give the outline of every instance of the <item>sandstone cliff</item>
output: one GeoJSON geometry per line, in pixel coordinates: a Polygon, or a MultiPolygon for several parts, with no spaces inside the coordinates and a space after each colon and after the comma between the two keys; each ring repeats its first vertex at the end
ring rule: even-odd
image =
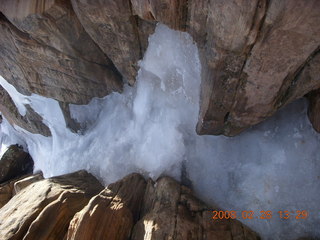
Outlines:
{"type": "MultiPolygon", "coordinates": [[[[189,32],[199,47],[202,66],[202,87],[199,119],[197,130],[199,134],[215,134],[234,135],[274,114],[278,109],[292,101],[320,88],[319,59],[320,37],[320,2],[316,0],[283,0],[279,1],[257,0],[250,1],[220,0],[201,1],[195,0],[153,0],[149,1],[125,0],[118,1],[112,0],[90,1],[72,0],[68,1],[58,0],[28,0],[24,1],[12,0],[1,0],[0,9],[1,13],[0,24],[0,73],[22,93],[27,94],[35,93],[56,99],[64,106],[65,117],[71,128],[78,129],[68,114],[68,103],[84,104],[94,97],[101,97],[113,91],[121,91],[124,82],[134,84],[138,61],[143,55],[147,45],[147,38],[153,32],[157,22],[161,22],[177,30],[189,32]]],[[[310,119],[316,127],[319,120],[313,115],[317,94],[311,101],[310,119]]],[[[48,135],[48,131],[38,124],[38,132],[48,135]]],[[[15,124],[25,127],[18,116],[15,124]]]]}

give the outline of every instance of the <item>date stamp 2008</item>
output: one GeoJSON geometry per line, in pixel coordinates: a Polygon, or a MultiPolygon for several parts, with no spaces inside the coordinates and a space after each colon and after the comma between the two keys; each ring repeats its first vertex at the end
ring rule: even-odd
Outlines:
{"type": "Polygon", "coordinates": [[[282,219],[306,219],[308,218],[309,214],[307,210],[297,210],[295,211],[281,210],[276,212],[268,211],[257,211],[259,212],[251,211],[212,211],[213,215],[212,218],[213,220],[230,219],[270,219],[274,217],[278,217],[282,219]]]}

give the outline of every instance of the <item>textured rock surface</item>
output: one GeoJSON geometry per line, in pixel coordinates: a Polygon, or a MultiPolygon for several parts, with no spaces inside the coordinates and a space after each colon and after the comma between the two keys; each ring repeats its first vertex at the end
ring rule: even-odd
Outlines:
{"type": "Polygon", "coordinates": [[[74,173],[39,181],[32,184],[25,188],[16,195],[4,206],[0,210],[0,217],[1,221],[0,228],[0,239],[63,239],[67,231],[69,223],[74,214],[87,204],[90,198],[103,189],[100,183],[90,174],[84,171],[80,171],[74,173]]]}
{"type": "Polygon", "coordinates": [[[320,35],[319,17],[320,5],[318,1],[288,1],[245,1],[237,6],[237,1],[229,1],[219,4],[220,1],[209,1],[214,5],[210,6],[207,20],[208,26],[215,26],[211,34],[208,32],[207,41],[205,45],[204,56],[202,52],[203,65],[202,100],[200,118],[198,125],[198,132],[205,134],[218,134],[235,135],[244,129],[261,121],[274,113],[277,109],[291,101],[300,97],[312,90],[318,88],[320,83],[318,79],[313,79],[317,83],[304,82],[304,87],[300,88],[295,85],[295,80],[299,72],[319,49],[320,35]]]}
{"type": "Polygon", "coordinates": [[[146,185],[144,178],[140,175],[136,174],[132,174],[117,182],[110,185],[98,195],[92,198],[86,207],[81,211],[75,215],[75,216],[70,224],[67,240],[94,239],[112,239],[125,240],[130,238],[131,230],[134,224],[138,219],[141,205],[146,185]]]}
{"type": "Polygon", "coordinates": [[[193,0],[179,0],[175,1],[163,0],[141,0],[119,1],[111,0],[89,1],[80,0],[62,1],[29,0],[25,1],[9,0],[2,0],[0,10],[5,15],[1,15],[0,30],[1,37],[0,44],[0,73],[22,93],[28,94],[32,92],[57,99],[61,101],[69,127],[77,131],[77,127],[68,114],[68,103],[82,104],[87,102],[93,97],[101,97],[113,91],[121,91],[122,80],[114,66],[120,71],[126,81],[133,85],[138,66],[137,62],[143,55],[147,45],[147,37],[153,32],[157,22],[161,22],[175,29],[189,32],[199,47],[202,70],[202,84],[199,121],[197,127],[198,134],[215,134],[234,135],[274,114],[278,109],[290,102],[320,87],[319,75],[315,74],[319,60],[320,38],[320,2],[316,0],[303,0],[298,2],[294,0],[271,1],[265,0],[230,0],[226,1],[216,0],[203,1],[193,0]]]}
{"type": "Polygon", "coordinates": [[[129,83],[133,84],[135,80],[135,76],[138,68],[137,66],[137,62],[142,56],[138,31],[137,21],[135,17],[132,13],[131,4],[129,0],[118,0],[120,1],[109,0],[95,1],[97,2],[88,1],[72,0],[71,2],[78,17],[85,29],[93,39],[100,47],[112,60],[122,74],[129,83]]]}
{"type": "Polygon", "coordinates": [[[156,182],[150,180],[146,183],[142,176],[136,174],[132,174],[117,182],[110,185],[98,195],[92,198],[88,204],[83,210],[76,214],[70,224],[68,235],[68,239],[141,239],[149,240],[154,239],[173,239],[180,240],[193,239],[259,239],[258,235],[239,222],[234,220],[225,220],[213,221],[211,209],[192,195],[191,190],[181,185],[174,180],[168,177],[164,177],[156,182]]]}
{"type": "Polygon", "coordinates": [[[154,239],[173,239],[177,240],[194,239],[244,239],[259,239],[258,235],[236,220],[212,220],[212,209],[207,206],[192,195],[191,190],[181,185],[171,178],[165,177],[160,179],[155,183],[149,180],[146,190],[141,213],[141,218],[135,226],[133,232],[132,239],[136,240],[141,239],[149,240],[154,239]]]}
{"type": "Polygon", "coordinates": [[[20,1],[2,0],[0,10],[10,22],[2,16],[0,25],[1,25],[1,75],[5,78],[17,88],[19,92],[26,94],[35,93],[56,99],[62,102],[81,104],[85,104],[93,97],[102,97],[113,91],[120,91],[122,85],[120,76],[117,72],[112,63],[92,40],[83,28],[72,9],[70,2],[66,1],[44,1],[36,0],[20,1]]]}
{"type": "Polygon", "coordinates": [[[14,185],[15,180],[11,180],[13,181],[10,181],[0,184],[0,208],[1,208],[13,197],[13,193],[14,185]]]}
{"type": "Polygon", "coordinates": [[[9,95],[1,85],[0,88],[0,110],[1,114],[3,114],[12,126],[16,125],[32,133],[37,134],[37,133],[41,134],[45,136],[51,136],[51,134],[50,130],[42,121],[42,117],[33,110],[29,105],[25,105],[27,110],[25,116],[20,115],[17,108],[9,95]]]}
{"type": "Polygon", "coordinates": [[[33,175],[26,175],[19,178],[16,178],[0,184],[0,208],[4,206],[9,200],[21,190],[30,184],[37,181],[41,180],[42,174],[35,174],[33,175]],[[18,187],[15,186],[17,185],[18,187]],[[21,185],[20,183],[21,181],[21,185]]]}
{"type": "MultiPolygon", "coordinates": [[[[207,206],[193,196],[191,190],[168,177],[163,177],[155,182],[151,180],[146,181],[140,174],[131,174],[115,183],[111,184],[104,190],[100,183],[91,175],[84,171],[37,181],[23,188],[5,205],[0,210],[0,239],[5,240],[9,239],[40,240],[51,239],[55,240],[66,239],[116,239],[120,240],[135,239],[143,239],[147,240],[158,239],[195,240],[216,239],[244,239],[259,239],[258,235],[236,220],[212,220],[212,209],[207,206]]],[[[12,194],[12,183],[9,188],[12,194]]]]}
{"type": "Polygon", "coordinates": [[[25,175],[25,174],[32,173],[34,164],[32,159],[30,155],[28,153],[24,152],[22,148],[21,148],[16,145],[11,145],[7,150],[2,157],[0,161],[0,183],[25,175]]]}
{"type": "MultiPolygon", "coordinates": [[[[21,1],[2,0],[0,6],[1,15],[0,20],[0,54],[0,73],[5,79],[16,87],[19,92],[28,95],[34,93],[55,99],[66,106],[70,103],[79,104],[86,104],[94,97],[102,97],[114,91],[122,91],[122,77],[109,59],[88,35],[80,23],[73,10],[70,2],[58,0],[48,1],[33,0],[21,1]]],[[[14,123],[34,133],[40,133],[46,136],[50,135],[50,131],[44,127],[36,114],[30,110],[29,119],[23,119],[14,112],[10,114],[6,111],[2,114],[14,123]],[[13,121],[14,115],[18,119],[13,121]]],[[[73,131],[79,130],[64,107],[67,124],[73,131]]],[[[2,100],[1,108],[9,109],[2,100]]]]}
{"type": "Polygon", "coordinates": [[[33,183],[37,182],[43,179],[43,175],[42,172],[40,173],[34,174],[30,176],[27,176],[14,182],[13,191],[14,189],[14,194],[16,194],[20,192],[20,191],[33,183]]]}

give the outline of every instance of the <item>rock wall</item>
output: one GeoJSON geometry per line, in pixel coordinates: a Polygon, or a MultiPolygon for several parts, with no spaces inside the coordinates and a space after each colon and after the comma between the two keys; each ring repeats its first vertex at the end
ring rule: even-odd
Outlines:
{"type": "MultiPolygon", "coordinates": [[[[199,47],[202,66],[202,84],[200,110],[197,132],[201,134],[222,134],[230,136],[238,134],[245,129],[264,120],[275,113],[278,109],[292,101],[320,88],[319,68],[320,28],[320,2],[316,0],[255,0],[251,1],[239,0],[211,0],[207,1],[191,0],[123,0],[119,1],[111,0],[90,1],[86,0],[28,0],[24,1],[12,0],[1,0],[0,43],[0,74],[24,94],[35,93],[56,99],[64,106],[66,120],[70,122],[69,126],[75,126],[68,114],[68,103],[84,104],[94,97],[101,97],[113,91],[121,91],[124,81],[133,85],[138,68],[137,61],[142,57],[147,46],[147,38],[153,32],[157,22],[162,22],[175,29],[189,32],[199,47]]],[[[315,127],[318,123],[318,118],[310,117],[315,127]]]]}

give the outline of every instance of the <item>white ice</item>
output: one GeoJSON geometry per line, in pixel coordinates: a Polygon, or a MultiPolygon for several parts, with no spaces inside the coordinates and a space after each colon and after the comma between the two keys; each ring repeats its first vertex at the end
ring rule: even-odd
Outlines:
{"type": "Polygon", "coordinates": [[[52,137],[31,134],[16,126],[14,130],[5,119],[1,125],[3,144],[17,143],[26,145],[35,162],[36,170],[41,169],[47,177],[74,171],[80,169],[86,169],[94,174],[106,184],[116,180],[131,172],[139,172],[157,179],[163,173],[179,179],[183,165],[197,195],[209,203],[213,203],[226,210],[246,211],[273,211],[274,215],[270,220],[259,219],[243,221],[267,239],[291,239],[308,235],[320,238],[320,208],[318,203],[320,195],[320,152],[319,148],[320,138],[313,130],[306,117],[306,101],[300,101],[290,105],[270,119],[234,138],[211,136],[196,136],[195,129],[199,110],[200,66],[197,48],[188,34],[171,30],[163,25],[158,25],[154,34],[150,37],[148,49],[140,65],[136,86],[132,87],[125,86],[123,94],[113,93],[103,99],[95,99],[87,106],[70,105],[71,115],[88,129],[80,134],[72,133],[67,129],[58,103],[54,100],[35,95],[27,97],[17,93],[13,87],[4,80],[0,80],[20,108],[27,103],[42,116],[52,133],[52,137]],[[310,215],[307,220],[299,219],[280,220],[276,212],[280,210],[286,211],[307,210],[310,215]]]}

